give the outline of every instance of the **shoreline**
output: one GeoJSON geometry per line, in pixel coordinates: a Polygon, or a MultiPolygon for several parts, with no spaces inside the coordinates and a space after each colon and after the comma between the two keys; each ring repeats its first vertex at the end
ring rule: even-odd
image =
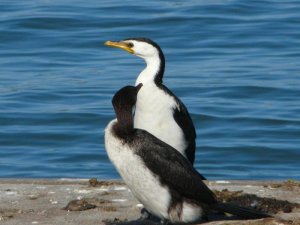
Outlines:
{"type": "MultiPolygon", "coordinates": [[[[11,179],[0,179],[0,224],[6,225],[29,224],[56,225],[69,225],[80,224],[84,225],[103,224],[136,224],[138,225],[155,224],[150,221],[145,222],[135,221],[140,215],[141,204],[135,200],[130,191],[122,181],[118,180],[74,179],[11,179]]],[[[258,220],[227,220],[227,218],[222,218],[217,220],[213,217],[211,221],[200,224],[217,224],[221,225],[230,224],[300,224],[300,183],[297,181],[239,181],[223,180],[221,181],[206,181],[206,184],[223,200],[228,199],[233,197],[243,199],[247,196],[247,201],[251,201],[257,205],[273,212],[274,218],[258,220]],[[262,205],[257,204],[262,200],[262,205]]]]}

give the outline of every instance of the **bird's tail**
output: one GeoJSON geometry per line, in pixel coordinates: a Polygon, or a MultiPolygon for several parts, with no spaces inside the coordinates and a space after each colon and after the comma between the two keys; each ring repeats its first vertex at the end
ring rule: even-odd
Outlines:
{"type": "Polygon", "coordinates": [[[239,217],[245,219],[258,219],[263,218],[272,217],[272,216],[254,209],[243,207],[230,203],[226,203],[218,202],[212,206],[212,208],[218,211],[227,213],[238,216],[239,217]]]}

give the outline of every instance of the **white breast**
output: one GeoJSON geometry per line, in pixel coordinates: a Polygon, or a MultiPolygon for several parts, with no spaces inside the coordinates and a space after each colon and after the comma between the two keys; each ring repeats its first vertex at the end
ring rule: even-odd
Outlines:
{"type": "Polygon", "coordinates": [[[111,133],[112,124],[116,122],[115,120],[110,122],[110,123],[105,130],[105,147],[109,158],[116,168],[124,181],[130,189],[135,197],[153,214],[161,218],[168,218],[168,209],[170,202],[171,197],[169,191],[167,187],[161,185],[158,179],[145,165],[142,160],[138,155],[134,154],[134,150],[130,149],[126,144],[124,144],[111,133]]]}
{"type": "Polygon", "coordinates": [[[144,129],[161,140],[175,148],[185,156],[184,150],[186,147],[186,143],[183,132],[174,119],[173,114],[173,110],[178,107],[173,97],[167,94],[162,90],[157,87],[153,82],[149,82],[144,84],[138,93],[136,106],[134,120],[134,128],[144,129]]]}
{"type": "Polygon", "coordinates": [[[169,210],[172,196],[168,187],[160,183],[158,176],[153,173],[148,169],[140,156],[134,153],[136,151],[126,144],[122,143],[122,141],[114,136],[111,131],[113,125],[117,120],[115,119],[109,123],[105,130],[105,147],[109,158],[114,165],[124,181],[130,189],[135,197],[141,202],[148,211],[162,219],[165,218],[175,223],[180,222],[192,222],[200,219],[203,212],[200,206],[186,202],[182,202],[182,207],[176,208],[175,211],[169,210]]]}

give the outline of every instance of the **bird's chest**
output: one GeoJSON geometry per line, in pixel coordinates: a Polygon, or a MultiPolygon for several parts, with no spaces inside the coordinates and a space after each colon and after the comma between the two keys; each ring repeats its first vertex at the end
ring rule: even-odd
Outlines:
{"type": "Polygon", "coordinates": [[[107,152],[108,156],[110,160],[115,166],[118,171],[126,183],[132,184],[134,186],[138,185],[139,181],[144,179],[140,170],[143,166],[143,164],[136,154],[134,148],[132,148],[127,144],[122,141],[122,139],[116,137],[111,129],[106,129],[105,134],[105,148],[107,152]]]}
{"type": "Polygon", "coordinates": [[[166,94],[165,92],[154,85],[144,85],[138,93],[135,114],[135,126],[153,126],[162,128],[172,123],[173,119],[173,111],[176,106],[176,102],[174,100],[172,96],[166,94]]]}
{"type": "Polygon", "coordinates": [[[170,202],[170,196],[168,188],[161,185],[158,179],[146,166],[141,157],[136,154],[134,148],[128,145],[123,143],[117,138],[115,138],[109,130],[106,130],[105,135],[105,145],[109,158],[116,168],[124,181],[128,186],[134,195],[145,207],[156,215],[160,217],[167,217],[167,213],[170,202]]]}
{"type": "Polygon", "coordinates": [[[134,120],[134,127],[136,128],[143,129],[147,131],[176,149],[180,150],[184,148],[183,144],[183,132],[174,119],[174,111],[177,107],[177,104],[174,98],[163,91],[154,85],[143,85],[143,86],[138,93],[136,106],[134,120]]]}

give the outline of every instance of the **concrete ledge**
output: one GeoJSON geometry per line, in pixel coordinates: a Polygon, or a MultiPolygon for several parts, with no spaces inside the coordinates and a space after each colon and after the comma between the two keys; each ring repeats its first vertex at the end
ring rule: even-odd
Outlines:
{"type": "MultiPolygon", "coordinates": [[[[114,224],[121,221],[121,224],[154,224],[152,221],[144,222],[133,221],[139,217],[141,206],[133,197],[128,189],[121,181],[115,180],[102,181],[82,179],[55,179],[51,180],[39,179],[0,179],[0,224],[7,225],[29,224],[50,225],[73,225],[114,224]]],[[[216,190],[224,194],[233,192],[240,193],[254,194],[263,198],[273,198],[290,202],[295,203],[291,210],[280,209],[274,214],[274,218],[254,221],[229,220],[222,218],[217,221],[204,222],[201,224],[216,224],[220,225],[237,224],[245,224],[249,225],[260,224],[300,224],[300,183],[295,181],[282,182],[264,181],[209,181],[207,183],[211,189],[216,190]]]]}

